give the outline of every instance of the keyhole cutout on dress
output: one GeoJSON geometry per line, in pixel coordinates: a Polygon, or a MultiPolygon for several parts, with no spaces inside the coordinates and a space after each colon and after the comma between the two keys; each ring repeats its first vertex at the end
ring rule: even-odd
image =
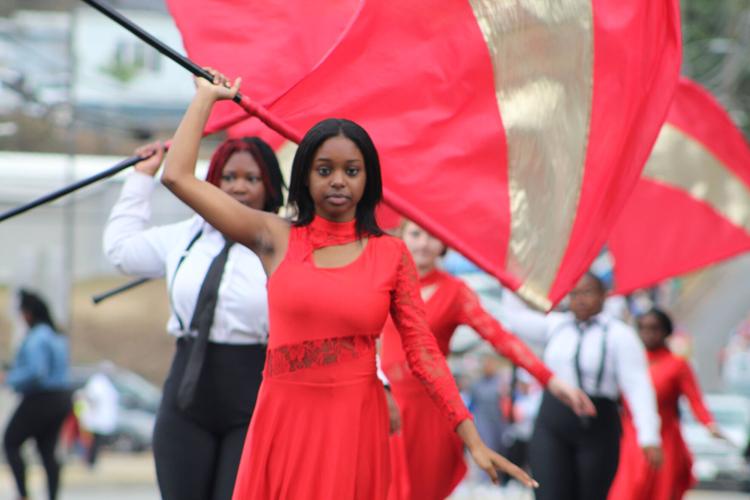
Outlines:
{"type": "Polygon", "coordinates": [[[436,283],[422,287],[420,290],[421,297],[424,303],[427,303],[437,290],[438,287],[436,283]]]}
{"type": "Polygon", "coordinates": [[[364,251],[367,245],[367,240],[365,239],[341,245],[334,245],[314,250],[312,254],[312,259],[315,266],[319,268],[335,268],[348,266],[358,259],[364,251]]]}

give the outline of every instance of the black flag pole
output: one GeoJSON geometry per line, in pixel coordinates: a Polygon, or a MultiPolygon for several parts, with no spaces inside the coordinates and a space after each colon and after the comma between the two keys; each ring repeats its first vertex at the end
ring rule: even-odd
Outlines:
{"type": "MultiPolygon", "coordinates": [[[[82,0],[119,24],[145,42],[195,75],[209,80],[213,78],[211,74],[151,35],[131,21],[113,9],[94,0],[82,0]]],[[[224,129],[250,117],[255,116],[281,135],[294,142],[299,142],[301,135],[287,124],[275,117],[263,106],[242,95],[238,92],[233,100],[240,105],[247,114],[228,117],[214,123],[211,129],[203,133],[207,135],[224,129]]],[[[0,222],[21,214],[32,209],[55,200],[98,181],[110,177],[144,159],[137,156],[132,156],[101,172],[90,177],[76,182],[21,206],[8,210],[0,215],[0,222]]]]}
{"type": "Polygon", "coordinates": [[[95,305],[107,299],[141,285],[151,280],[149,278],[139,278],[105,292],[98,294],[92,296],[92,301],[95,305]]]}
{"type": "Polygon", "coordinates": [[[21,206],[8,210],[0,215],[0,222],[1,222],[44,204],[51,202],[75,191],[106,178],[110,177],[148,157],[132,156],[103,171],[92,176],[81,180],[39,198],[21,206]]]}
{"type": "MultiPolygon", "coordinates": [[[[158,51],[195,75],[213,82],[213,75],[186,57],[176,51],[137,25],[129,19],[112,8],[95,0],[82,0],[82,1],[100,12],[112,20],[158,51]]],[[[239,91],[233,100],[238,103],[242,102],[242,97],[239,91]]]]}
{"type": "MultiPolygon", "coordinates": [[[[95,0],[81,0],[100,12],[133,34],[140,39],[196,76],[213,82],[213,76],[188,58],[179,53],[158,39],[112,8],[95,0]]],[[[290,126],[271,113],[262,105],[253,101],[248,97],[238,92],[232,100],[245,110],[249,115],[257,117],[270,128],[286,138],[296,143],[300,142],[302,135],[290,126]]]]}

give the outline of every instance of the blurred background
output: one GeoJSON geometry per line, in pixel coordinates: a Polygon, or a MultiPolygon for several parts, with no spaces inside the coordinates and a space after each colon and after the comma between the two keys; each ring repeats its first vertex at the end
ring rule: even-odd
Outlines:
{"type": "MultiPolygon", "coordinates": [[[[194,91],[187,73],[85,5],[73,0],[4,0],[0,5],[0,211],[4,211],[115,164],[145,142],[170,137],[194,91]]],[[[165,332],[168,307],[163,281],[153,281],[94,306],[91,296],[127,282],[106,262],[101,249],[103,226],[122,185],[122,174],[58,201],[2,223],[0,231],[0,361],[10,362],[24,330],[16,311],[14,291],[24,286],[41,292],[52,307],[55,318],[70,337],[76,387],[82,388],[106,359],[115,365],[107,374],[120,396],[117,430],[105,444],[104,453],[94,471],[83,460],[86,437],[69,428],[63,444],[70,466],[65,470],[63,498],[157,498],[150,455],[150,433],[174,342],[165,332]]],[[[750,303],[750,257],[745,255],[619,299],[619,309],[626,319],[656,303],[672,311],[679,327],[672,346],[691,360],[720,424],[736,430],[737,440],[747,444],[750,431],[750,303]]],[[[729,112],[736,124],[750,137],[750,3],[746,0],[681,0],[684,50],[683,74],[707,88],[729,112]]],[[[750,476],[740,451],[728,452],[707,441],[684,411],[686,434],[696,457],[696,472],[711,493],[695,493],[695,498],[719,498],[716,489],[750,491],[750,476]]],[[[466,330],[455,336],[451,363],[469,398],[472,384],[487,371],[497,371],[499,401],[523,386],[524,396],[535,390],[501,360],[492,363],[473,332],[466,330]]],[[[182,49],[179,33],[161,0],[112,0],[108,3],[173,47],[182,49]]],[[[502,287],[453,253],[447,257],[446,268],[465,278],[480,294],[490,311],[497,307],[502,287]]],[[[190,212],[159,185],[154,196],[154,224],[178,221],[190,212]]],[[[510,498],[521,493],[474,485],[471,478],[455,498],[510,498]]],[[[0,389],[0,424],[15,406],[15,397],[5,388],[0,389]]],[[[10,498],[10,475],[0,468],[0,500],[10,498]]],[[[221,135],[202,141],[202,168],[221,135]]],[[[598,275],[607,276],[612,267],[605,253],[593,266],[598,275]]],[[[288,166],[294,147],[283,147],[281,162],[288,166]]],[[[41,477],[35,469],[32,483],[41,491],[41,477]]]]}

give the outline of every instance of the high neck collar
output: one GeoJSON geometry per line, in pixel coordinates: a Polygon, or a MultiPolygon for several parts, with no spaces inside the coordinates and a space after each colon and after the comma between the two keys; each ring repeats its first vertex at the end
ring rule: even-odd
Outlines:
{"type": "Polygon", "coordinates": [[[356,219],[345,222],[334,222],[315,215],[313,221],[308,225],[310,238],[314,248],[322,248],[327,246],[342,245],[356,241],[358,237],[356,229],[356,219]]]}
{"type": "Polygon", "coordinates": [[[428,286],[434,284],[440,277],[440,273],[436,267],[419,277],[420,286],[428,286]]]}

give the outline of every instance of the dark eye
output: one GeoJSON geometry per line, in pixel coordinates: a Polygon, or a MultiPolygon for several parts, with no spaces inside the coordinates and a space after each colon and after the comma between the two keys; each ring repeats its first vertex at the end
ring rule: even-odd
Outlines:
{"type": "Polygon", "coordinates": [[[236,179],[235,178],[234,174],[224,174],[221,176],[221,180],[225,182],[232,182],[236,179]]]}
{"type": "Polygon", "coordinates": [[[247,181],[252,184],[256,184],[262,181],[261,177],[253,175],[250,175],[246,177],[247,181]]]}
{"type": "Polygon", "coordinates": [[[360,168],[358,167],[347,167],[346,172],[347,175],[351,177],[353,177],[359,174],[360,170],[360,168]]]}
{"type": "Polygon", "coordinates": [[[318,174],[319,175],[323,177],[328,176],[331,172],[331,168],[327,166],[318,166],[316,170],[318,174]]]}

